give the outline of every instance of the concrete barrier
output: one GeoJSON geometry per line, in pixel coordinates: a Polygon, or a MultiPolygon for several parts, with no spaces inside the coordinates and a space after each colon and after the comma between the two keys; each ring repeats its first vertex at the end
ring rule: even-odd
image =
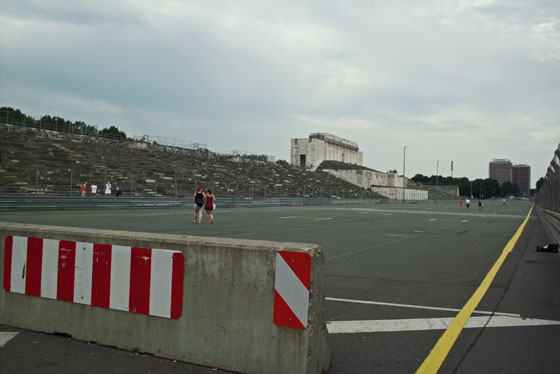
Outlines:
{"type": "Polygon", "coordinates": [[[0,290],[0,324],[50,333],[66,333],[77,339],[187,362],[245,373],[321,373],[329,370],[331,358],[324,312],[324,256],[318,245],[126,232],[6,223],[0,223],[0,256],[3,286],[0,290]]]}

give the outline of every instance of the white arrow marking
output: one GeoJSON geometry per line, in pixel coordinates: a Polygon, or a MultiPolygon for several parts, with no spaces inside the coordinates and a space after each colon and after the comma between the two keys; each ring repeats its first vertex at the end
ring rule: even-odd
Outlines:
{"type": "Polygon", "coordinates": [[[0,332],[0,347],[4,347],[7,343],[17,335],[20,333],[18,332],[0,332]]]}
{"type": "MultiPolygon", "coordinates": [[[[446,330],[453,319],[453,317],[448,318],[433,318],[413,319],[391,320],[351,321],[332,321],[327,323],[327,328],[330,333],[360,333],[383,332],[419,331],[428,330],[446,330]]],[[[503,327],[539,326],[550,325],[560,325],[560,321],[534,319],[508,316],[481,316],[470,318],[464,328],[503,327]]]]}

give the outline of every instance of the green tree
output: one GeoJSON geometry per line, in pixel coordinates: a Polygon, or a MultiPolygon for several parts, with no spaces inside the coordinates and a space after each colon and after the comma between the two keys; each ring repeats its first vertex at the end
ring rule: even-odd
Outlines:
{"type": "Polygon", "coordinates": [[[503,197],[505,197],[513,195],[513,183],[508,181],[507,181],[503,183],[502,184],[500,190],[500,195],[503,197]]]}
{"type": "Polygon", "coordinates": [[[518,184],[507,181],[502,184],[500,190],[500,195],[503,197],[511,196],[515,196],[519,195],[520,191],[520,187],[518,184]]]}
{"type": "Polygon", "coordinates": [[[0,107],[0,120],[5,123],[9,124],[22,125],[33,124],[37,121],[35,119],[22,113],[19,109],[15,109],[11,107],[0,107]]]}
{"type": "Polygon", "coordinates": [[[243,157],[247,159],[258,161],[268,161],[268,156],[264,155],[244,155],[243,157]]]}
{"type": "Polygon", "coordinates": [[[470,196],[471,181],[467,178],[466,177],[462,177],[462,178],[457,179],[457,184],[459,187],[459,194],[462,196],[470,196]]]}
{"type": "Polygon", "coordinates": [[[514,183],[512,184],[512,188],[514,196],[519,196],[520,194],[520,186],[518,184],[514,183]]]}
{"type": "Polygon", "coordinates": [[[101,135],[106,137],[111,138],[122,140],[126,140],[127,138],[125,132],[121,131],[115,126],[110,126],[112,127],[102,129],[99,133],[101,135]]]}
{"type": "Polygon", "coordinates": [[[536,190],[537,192],[541,189],[544,184],[545,179],[543,178],[545,177],[541,177],[541,179],[540,177],[536,183],[536,190]]]}
{"type": "Polygon", "coordinates": [[[497,180],[488,178],[484,180],[484,194],[482,198],[486,198],[497,197],[500,195],[500,188],[499,183],[497,180]]]}
{"type": "Polygon", "coordinates": [[[497,180],[486,178],[488,179],[477,179],[472,182],[472,193],[475,198],[486,199],[488,198],[500,196],[500,188],[499,183],[497,180]]]}
{"type": "Polygon", "coordinates": [[[424,184],[428,183],[429,179],[428,177],[421,174],[416,174],[415,176],[410,179],[414,181],[415,182],[424,184]]]}

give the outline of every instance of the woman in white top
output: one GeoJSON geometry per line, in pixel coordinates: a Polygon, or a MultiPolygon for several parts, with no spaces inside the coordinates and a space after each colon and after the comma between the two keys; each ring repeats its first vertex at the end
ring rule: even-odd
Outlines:
{"type": "Polygon", "coordinates": [[[108,198],[111,194],[111,184],[109,181],[106,183],[105,194],[108,198]]]}

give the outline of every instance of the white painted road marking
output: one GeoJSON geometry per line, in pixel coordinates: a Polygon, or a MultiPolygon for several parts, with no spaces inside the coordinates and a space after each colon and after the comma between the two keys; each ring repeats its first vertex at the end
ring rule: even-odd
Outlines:
{"type": "Polygon", "coordinates": [[[0,348],[5,346],[9,341],[19,334],[19,332],[0,332],[0,348]]]}
{"type": "MultiPolygon", "coordinates": [[[[325,300],[329,301],[333,301],[353,303],[384,306],[409,308],[431,310],[444,311],[457,312],[461,309],[452,308],[434,307],[417,305],[405,304],[394,303],[380,302],[371,301],[357,300],[337,298],[326,297],[325,300]]],[[[486,311],[475,311],[472,313],[483,314],[501,316],[520,317],[519,314],[506,313],[486,311]]]]}
{"type": "MultiPolygon", "coordinates": [[[[332,321],[327,323],[328,332],[333,334],[340,333],[361,333],[384,332],[420,331],[431,330],[446,330],[454,317],[447,318],[432,318],[412,319],[390,320],[352,321],[332,321]]],[[[553,325],[560,325],[560,321],[533,319],[508,316],[479,316],[477,317],[471,317],[466,324],[464,328],[504,327],[538,326],[553,325]]]]}

